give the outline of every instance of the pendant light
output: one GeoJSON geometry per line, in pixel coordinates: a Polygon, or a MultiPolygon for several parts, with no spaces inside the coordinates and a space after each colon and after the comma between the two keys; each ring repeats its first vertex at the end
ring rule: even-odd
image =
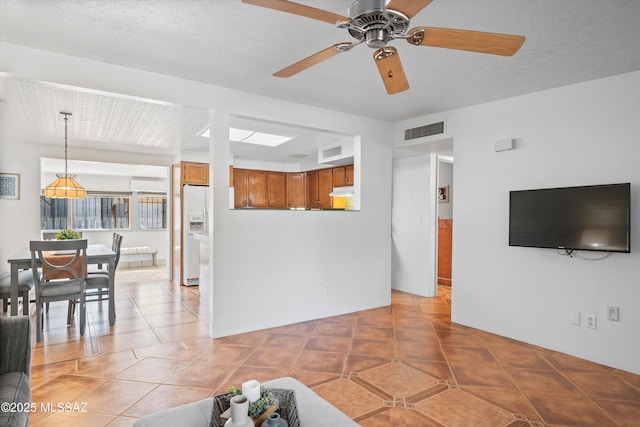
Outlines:
{"type": "Polygon", "coordinates": [[[73,114],[66,112],[60,112],[60,114],[64,115],[65,127],[65,169],[64,174],[56,174],[57,179],[46,187],[44,191],[44,196],[48,198],[84,199],[86,196],[86,192],[84,188],[74,180],[75,175],[69,175],[67,172],[67,128],[68,116],[73,114]]]}

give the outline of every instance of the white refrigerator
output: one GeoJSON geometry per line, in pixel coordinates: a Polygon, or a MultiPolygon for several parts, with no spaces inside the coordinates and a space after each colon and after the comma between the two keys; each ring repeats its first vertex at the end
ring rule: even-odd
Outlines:
{"type": "Polygon", "coordinates": [[[199,284],[200,264],[200,241],[195,237],[199,234],[206,234],[207,230],[206,223],[206,191],[207,187],[201,186],[185,185],[183,189],[183,225],[183,285],[188,286],[195,286],[199,284]]]}

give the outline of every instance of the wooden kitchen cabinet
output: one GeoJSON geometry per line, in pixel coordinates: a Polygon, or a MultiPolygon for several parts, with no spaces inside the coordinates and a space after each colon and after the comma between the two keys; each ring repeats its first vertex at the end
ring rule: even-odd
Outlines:
{"type": "Polygon", "coordinates": [[[187,162],[181,162],[182,179],[181,180],[183,185],[189,184],[190,185],[202,185],[209,186],[209,163],[187,162]]]}
{"type": "Polygon", "coordinates": [[[333,191],[333,171],[330,169],[322,169],[318,171],[318,201],[319,199],[318,207],[326,209],[333,207],[332,202],[332,197],[328,195],[333,191]]]}
{"type": "Polygon", "coordinates": [[[238,208],[255,207],[267,207],[267,196],[268,172],[262,171],[233,168],[233,175],[234,197],[234,207],[238,208]]]}
{"type": "Polygon", "coordinates": [[[268,172],[267,185],[267,192],[268,196],[267,205],[270,208],[287,208],[287,174],[283,172],[268,172]]]}
{"type": "Polygon", "coordinates": [[[249,206],[249,193],[248,170],[242,169],[233,168],[232,173],[233,180],[232,182],[234,189],[234,208],[243,208],[249,206]]]}
{"type": "Polygon", "coordinates": [[[354,184],[354,166],[355,165],[351,164],[345,166],[346,181],[346,185],[349,186],[353,186],[354,184]]]}
{"type": "Polygon", "coordinates": [[[354,173],[353,164],[349,165],[332,168],[333,174],[333,187],[352,186],[354,181],[353,177],[354,173]]]}
{"type": "Polygon", "coordinates": [[[329,195],[333,190],[334,187],[349,185],[348,183],[345,166],[336,168],[322,169],[307,172],[307,206],[311,208],[328,209],[333,208],[333,198],[329,195]],[[338,182],[333,182],[335,178],[338,182]]]}
{"type": "Polygon", "coordinates": [[[312,209],[318,209],[320,201],[319,200],[318,175],[318,170],[306,172],[307,184],[307,208],[312,209]]]}
{"type": "Polygon", "coordinates": [[[248,206],[255,208],[264,208],[268,207],[268,182],[269,172],[258,170],[248,170],[248,206]]]}
{"type": "Polygon", "coordinates": [[[296,173],[288,173],[286,181],[287,207],[290,208],[306,208],[305,173],[303,172],[298,172],[296,173]]]}
{"type": "Polygon", "coordinates": [[[333,187],[339,187],[346,186],[346,180],[347,182],[346,175],[346,169],[343,167],[334,167],[336,168],[332,168],[332,173],[333,177],[332,181],[333,183],[333,187]]]}
{"type": "Polygon", "coordinates": [[[304,172],[283,172],[230,168],[230,183],[234,188],[234,208],[270,208],[279,209],[296,208],[321,209],[344,208],[344,206],[334,206],[334,201],[330,194],[334,187],[353,185],[353,165],[341,166],[341,167],[321,169],[304,172]]]}

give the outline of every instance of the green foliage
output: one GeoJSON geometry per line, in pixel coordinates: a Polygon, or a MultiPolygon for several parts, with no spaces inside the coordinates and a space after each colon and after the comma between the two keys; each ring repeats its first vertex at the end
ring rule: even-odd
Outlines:
{"type": "MultiPolygon", "coordinates": [[[[257,418],[274,404],[277,402],[271,391],[262,385],[260,388],[261,395],[260,398],[256,401],[249,404],[248,414],[252,418],[257,418]]],[[[242,390],[235,387],[231,386],[229,390],[229,398],[240,395],[242,394],[242,390]]]]}
{"type": "Polygon", "coordinates": [[[68,240],[81,239],[81,236],[79,232],[69,229],[59,231],[56,236],[57,240],[68,240]]]}

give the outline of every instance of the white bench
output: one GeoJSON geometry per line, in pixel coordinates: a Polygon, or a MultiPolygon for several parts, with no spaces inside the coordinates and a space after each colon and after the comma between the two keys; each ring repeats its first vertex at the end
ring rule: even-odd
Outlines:
{"type": "Polygon", "coordinates": [[[157,255],[158,251],[154,248],[145,246],[141,247],[125,247],[121,248],[120,257],[121,255],[120,261],[129,262],[144,261],[151,260],[154,267],[157,267],[157,255]]]}

